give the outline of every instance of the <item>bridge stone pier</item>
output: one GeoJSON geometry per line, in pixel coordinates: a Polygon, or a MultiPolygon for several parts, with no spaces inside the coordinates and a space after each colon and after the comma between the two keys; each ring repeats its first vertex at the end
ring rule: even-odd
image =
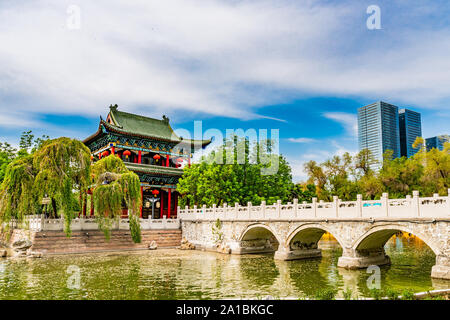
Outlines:
{"type": "Polygon", "coordinates": [[[450,196],[419,197],[419,193],[415,190],[412,196],[408,196],[404,199],[389,199],[387,193],[379,200],[363,201],[359,194],[356,201],[342,201],[336,197],[330,202],[319,202],[315,199],[310,203],[300,203],[296,200],[292,203],[267,205],[263,202],[260,206],[254,206],[249,202],[247,206],[233,205],[193,208],[178,209],[183,236],[198,249],[211,250],[235,254],[244,254],[274,252],[274,258],[278,260],[287,260],[317,258],[321,258],[321,251],[318,247],[318,242],[325,232],[332,234],[343,248],[343,253],[338,262],[339,267],[350,269],[366,268],[371,265],[383,265],[391,263],[389,256],[385,254],[384,245],[393,235],[400,231],[413,234],[425,242],[436,255],[436,264],[433,266],[431,276],[435,278],[450,279],[450,196]]]}

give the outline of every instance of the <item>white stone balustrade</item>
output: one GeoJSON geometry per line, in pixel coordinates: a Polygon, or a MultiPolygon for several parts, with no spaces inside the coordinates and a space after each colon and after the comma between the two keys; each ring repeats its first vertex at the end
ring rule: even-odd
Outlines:
{"type": "MultiPolygon", "coordinates": [[[[10,228],[21,228],[28,229],[32,231],[64,231],[64,219],[62,218],[53,219],[45,218],[44,215],[30,215],[25,217],[21,223],[14,219],[10,220],[10,228]]],[[[141,228],[142,230],[173,229],[180,229],[180,219],[168,219],[165,217],[162,219],[140,219],[141,228]]],[[[98,230],[98,224],[95,218],[86,217],[81,217],[75,218],[71,221],[71,231],[79,231],[98,230]]],[[[125,218],[121,218],[113,223],[113,230],[129,230],[129,220],[125,218]]]]}
{"type": "Polygon", "coordinates": [[[263,201],[261,205],[255,207],[249,202],[246,207],[238,204],[231,206],[225,204],[219,207],[213,205],[210,209],[203,205],[200,209],[195,206],[190,209],[187,205],[184,209],[178,208],[178,217],[183,220],[193,221],[196,220],[239,220],[243,221],[252,220],[258,221],[263,220],[296,220],[351,219],[392,218],[450,218],[450,188],[447,196],[440,196],[436,194],[432,197],[419,197],[419,191],[413,191],[413,195],[402,199],[389,199],[388,194],[384,192],[380,200],[362,200],[362,196],[358,195],[356,201],[342,201],[335,196],[332,202],[319,202],[314,197],[311,203],[298,203],[298,199],[294,199],[293,203],[283,204],[278,200],[276,204],[268,205],[263,201]]]}

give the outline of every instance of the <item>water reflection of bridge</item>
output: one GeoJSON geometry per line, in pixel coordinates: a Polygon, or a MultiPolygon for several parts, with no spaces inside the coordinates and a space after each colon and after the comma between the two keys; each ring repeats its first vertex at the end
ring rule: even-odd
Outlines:
{"type": "MultiPolygon", "coordinates": [[[[229,255],[224,255],[217,253],[207,253],[199,252],[191,258],[181,260],[179,278],[177,287],[184,287],[188,283],[194,286],[191,290],[204,293],[203,298],[248,298],[253,299],[263,298],[270,295],[275,298],[290,298],[311,297],[315,295],[319,289],[332,288],[339,288],[338,296],[342,296],[342,291],[350,289],[354,298],[368,295],[366,281],[369,276],[364,270],[358,271],[336,268],[336,252],[331,252],[327,249],[327,253],[322,259],[292,261],[274,260],[269,255],[251,255],[247,256],[229,255]]],[[[433,278],[430,285],[436,289],[443,289],[448,287],[449,282],[433,278]]],[[[382,284],[386,283],[389,272],[381,272],[382,284]]]]}

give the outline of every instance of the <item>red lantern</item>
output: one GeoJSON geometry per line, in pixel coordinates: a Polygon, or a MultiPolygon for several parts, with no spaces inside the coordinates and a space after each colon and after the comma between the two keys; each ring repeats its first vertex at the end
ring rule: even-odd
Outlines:
{"type": "Polygon", "coordinates": [[[155,189],[152,191],[153,196],[154,195],[155,196],[159,194],[159,191],[155,189]]]}
{"type": "Polygon", "coordinates": [[[91,162],[94,158],[94,157],[92,154],[91,157],[90,156],[91,162]]]}
{"type": "Polygon", "coordinates": [[[153,160],[154,159],[157,161],[162,157],[158,154],[157,154],[153,156],[153,160]]]}
{"type": "Polygon", "coordinates": [[[123,152],[123,155],[127,157],[131,155],[131,152],[128,150],[127,150],[123,152]]]}
{"type": "Polygon", "coordinates": [[[105,150],[102,154],[103,157],[105,157],[109,155],[109,151],[105,150]]]}

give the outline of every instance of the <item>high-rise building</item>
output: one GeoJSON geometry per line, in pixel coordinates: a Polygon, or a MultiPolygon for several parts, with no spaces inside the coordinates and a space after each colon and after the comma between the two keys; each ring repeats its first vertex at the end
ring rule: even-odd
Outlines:
{"type": "Polygon", "coordinates": [[[381,101],[379,101],[358,109],[358,125],[359,147],[360,150],[367,149],[371,151],[373,157],[378,163],[378,165],[374,164],[370,165],[374,169],[379,168],[382,163],[383,157],[383,153],[387,150],[392,150],[394,158],[400,157],[399,121],[398,107],[381,101]]]}
{"type": "Polygon", "coordinates": [[[421,114],[417,112],[407,109],[401,109],[399,112],[399,122],[400,144],[400,152],[401,156],[410,157],[419,151],[420,148],[413,148],[412,146],[415,141],[417,137],[422,137],[421,120],[421,114]]]}
{"type": "Polygon", "coordinates": [[[437,149],[442,151],[444,148],[444,144],[445,142],[449,142],[450,144],[450,136],[448,135],[441,135],[437,136],[429,138],[426,139],[426,145],[427,151],[428,151],[434,148],[438,148],[437,149]]]}

